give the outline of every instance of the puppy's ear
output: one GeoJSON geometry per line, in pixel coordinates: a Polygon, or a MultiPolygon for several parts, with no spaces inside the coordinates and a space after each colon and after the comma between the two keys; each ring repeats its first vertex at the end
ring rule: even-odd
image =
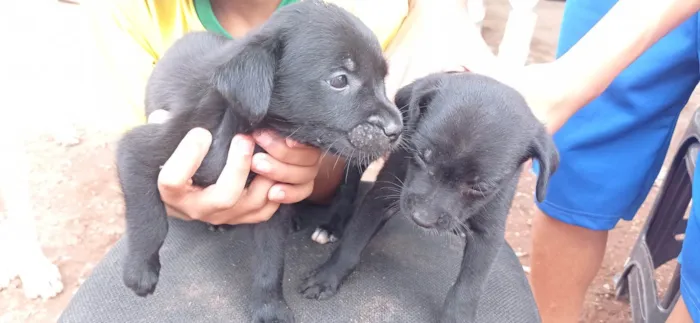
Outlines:
{"type": "Polygon", "coordinates": [[[431,102],[436,92],[437,88],[436,84],[437,80],[427,77],[417,80],[399,89],[395,96],[395,103],[401,112],[403,117],[404,124],[410,129],[414,128],[427,107],[431,102]]]}
{"type": "Polygon", "coordinates": [[[539,172],[536,185],[536,197],[538,202],[542,202],[544,200],[547,190],[550,177],[556,170],[559,164],[559,154],[551,136],[546,131],[543,126],[540,128],[530,147],[531,158],[537,159],[539,166],[539,172]]]}
{"type": "Polygon", "coordinates": [[[267,113],[273,91],[275,73],[280,45],[280,37],[273,31],[257,32],[244,40],[242,44],[237,44],[236,49],[225,58],[225,62],[217,67],[214,72],[213,85],[218,92],[232,105],[238,106],[236,112],[247,118],[251,126],[255,126],[264,118],[267,113]]]}

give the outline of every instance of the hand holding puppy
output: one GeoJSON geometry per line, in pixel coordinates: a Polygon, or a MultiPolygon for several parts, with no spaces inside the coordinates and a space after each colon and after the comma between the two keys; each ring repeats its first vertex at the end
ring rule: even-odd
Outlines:
{"type": "MultiPolygon", "coordinates": [[[[192,185],[192,178],[210,148],[212,138],[210,132],[196,127],[185,136],[173,154],[163,166],[158,179],[158,185],[161,197],[165,204],[169,215],[187,220],[200,220],[214,225],[256,223],[268,220],[278,208],[280,203],[296,203],[308,197],[313,189],[313,182],[318,172],[318,162],[320,155],[318,149],[307,147],[268,132],[257,133],[252,137],[238,134],[232,141],[227,163],[216,184],[204,188],[192,185]],[[246,189],[245,183],[250,170],[258,174],[246,189]],[[268,152],[252,155],[255,142],[268,152]]],[[[156,122],[161,122],[168,118],[159,118],[156,122]]]]}

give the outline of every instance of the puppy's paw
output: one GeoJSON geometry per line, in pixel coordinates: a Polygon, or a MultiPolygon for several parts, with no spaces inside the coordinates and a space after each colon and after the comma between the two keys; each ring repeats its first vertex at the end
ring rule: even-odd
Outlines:
{"type": "Polygon", "coordinates": [[[311,239],[316,242],[323,245],[324,244],[331,242],[332,243],[338,241],[338,238],[336,234],[331,232],[329,229],[322,227],[324,226],[319,226],[314,232],[312,235],[311,239]]]}
{"type": "Polygon", "coordinates": [[[337,293],[342,279],[340,275],[333,273],[332,270],[324,269],[319,269],[318,271],[310,273],[306,278],[304,278],[297,291],[302,294],[305,298],[310,299],[324,300],[332,297],[337,293]]]}
{"type": "Polygon", "coordinates": [[[63,289],[63,285],[61,279],[61,275],[57,266],[52,263],[42,255],[35,257],[35,260],[24,264],[23,268],[19,274],[22,283],[22,287],[26,297],[33,299],[39,297],[43,299],[47,299],[58,295],[63,289]]]}
{"type": "Polygon", "coordinates": [[[294,323],[295,321],[293,313],[286,303],[287,302],[281,301],[274,301],[276,302],[268,303],[264,304],[255,308],[252,319],[252,322],[257,323],[294,323]]]}
{"type": "Polygon", "coordinates": [[[159,261],[139,261],[129,260],[125,262],[123,276],[123,280],[126,286],[136,293],[139,296],[143,297],[154,293],[159,277],[160,265],[159,261]]]}

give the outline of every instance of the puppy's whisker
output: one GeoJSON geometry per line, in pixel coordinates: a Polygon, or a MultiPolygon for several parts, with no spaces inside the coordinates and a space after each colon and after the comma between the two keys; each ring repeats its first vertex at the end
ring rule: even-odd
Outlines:
{"type": "MultiPolygon", "coordinates": [[[[335,161],[333,166],[333,170],[335,170],[335,166],[336,167],[338,162],[339,162],[340,157],[339,153],[337,156],[336,154],[336,161],[335,161]]],[[[345,150],[345,149],[344,147],[342,152],[346,151],[345,150]]]]}
{"type": "Polygon", "coordinates": [[[399,194],[401,193],[401,190],[395,187],[383,187],[379,189],[382,190],[388,191],[392,193],[399,194]]]}
{"type": "Polygon", "coordinates": [[[391,186],[396,188],[400,189],[404,188],[402,186],[394,182],[390,181],[378,181],[375,183],[381,183],[391,185],[391,186]]]}
{"type": "Polygon", "coordinates": [[[346,164],[344,168],[345,168],[345,183],[347,183],[348,176],[350,168],[350,166],[346,164]]]}
{"type": "Polygon", "coordinates": [[[304,125],[300,126],[293,131],[288,135],[286,137],[287,139],[291,139],[292,136],[301,129],[304,127],[302,126],[304,125]]]}
{"type": "Polygon", "coordinates": [[[393,176],[398,182],[401,188],[404,189],[402,188],[406,185],[405,184],[402,179],[401,179],[394,174],[392,174],[393,176]]]}

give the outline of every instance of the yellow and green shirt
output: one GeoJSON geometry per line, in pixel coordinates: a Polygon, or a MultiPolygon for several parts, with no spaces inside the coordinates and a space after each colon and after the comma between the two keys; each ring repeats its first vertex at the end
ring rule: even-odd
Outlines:
{"type": "MultiPolygon", "coordinates": [[[[91,7],[91,26],[97,40],[101,59],[104,63],[110,83],[110,87],[114,89],[116,104],[128,106],[130,112],[124,121],[126,127],[131,127],[145,122],[144,103],[145,87],[154,65],[168,48],[178,39],[188,32],[208,30],[231,37],[217,20],[213,12],[210,0],[101,0],[89,1],[87,5],[91,7]]],[[[339,5],[354,14],[372,29],[385,49],[392,40],[409,11],[408,0],[325,0],[339,5]]],[[[282,0],[280,6],[296,2],[300,0],[282,0]]]]}

